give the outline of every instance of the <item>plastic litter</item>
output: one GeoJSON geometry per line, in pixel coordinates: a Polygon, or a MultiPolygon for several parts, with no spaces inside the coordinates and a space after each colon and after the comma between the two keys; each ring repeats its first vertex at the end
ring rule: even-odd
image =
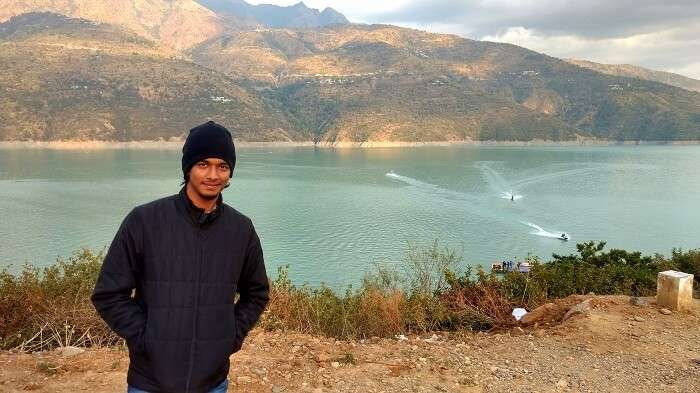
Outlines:
{"type": "Polygon", "coordinates": [[[522,308],[514,308],[512,312],[513,317],[517,320],[515,321],[520,321],[521,318],[529,312],[526,309],[522,308]]]}

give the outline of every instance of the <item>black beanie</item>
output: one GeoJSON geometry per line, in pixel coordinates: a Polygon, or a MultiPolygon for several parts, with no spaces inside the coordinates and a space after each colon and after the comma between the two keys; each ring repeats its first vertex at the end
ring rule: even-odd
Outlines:
{"type": "Polygon", "coordinates": [[[191,129],[183,147],[182,166],[183,173],[186,175],[194,164],[201,160],[208,158],[218,158],[227,162],[230,168],[231,175],[232,175],[236,160],[235,149],[231,133],[224,127],[212,121],[208,121],[191,129]]]}

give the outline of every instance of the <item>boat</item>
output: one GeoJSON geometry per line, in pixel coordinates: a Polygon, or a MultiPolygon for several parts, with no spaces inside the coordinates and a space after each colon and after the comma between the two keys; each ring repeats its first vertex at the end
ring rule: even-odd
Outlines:
{"type": "Polygon", "coordinates": [[[521,273],[529,273],[531,266],[532,265],[528,262],[522,262],[518,264],[518,271],[521,273]]]}
{"type": "Polygon", "coordinates": [[[502,273],[504,272],[504,268],[503,263],[499,262],[495,262],[497,263],[492,263],[491,267],[491,271],[494,273],[502,273]]]}
{"type": "Polygon", "coordinates": [[[568,234],[564,233],[563,233],[557,238],[564,241],[568,241],[569,239],[569,238],[568,234]]]}

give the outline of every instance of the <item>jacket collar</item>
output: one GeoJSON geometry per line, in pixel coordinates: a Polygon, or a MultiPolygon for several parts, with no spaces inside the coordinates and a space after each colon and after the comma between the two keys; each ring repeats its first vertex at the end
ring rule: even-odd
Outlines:
{"type": "Polygon", "coordinates": [[[214,210],[209,213],[205,213],[204,209],[195,206],[194,204],[187,195],[186,190],[186,185],[181,188],[181,189],[178,195],[178,200],[183,207],[191,221],[195,225],[201,227],[214,221],[221,214],[223,202],[223,198],[221,192],[219,195],[214,210]]]}

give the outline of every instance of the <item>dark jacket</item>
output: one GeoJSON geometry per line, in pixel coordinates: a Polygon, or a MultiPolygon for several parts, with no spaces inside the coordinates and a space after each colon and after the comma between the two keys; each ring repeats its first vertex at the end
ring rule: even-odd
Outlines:
{"type": "Polygon", "coordinates": [[[133,209],[124,220],[107,253],[91,299],[100,315],[115,332],[126,340],[130,357],[127,381],[132,386],[151,392],[207,392],[224,380],[229,372],[229,356],[240,349],[245,336],[258,319],[269,299],[269,288],[260,241],[250,219],[219,201],[215,210],[207,215],[192,205],[183,188],[179,194],[154,201],[133,209]],[[235,293],[241,294],[235,303],[235,293]]]}

